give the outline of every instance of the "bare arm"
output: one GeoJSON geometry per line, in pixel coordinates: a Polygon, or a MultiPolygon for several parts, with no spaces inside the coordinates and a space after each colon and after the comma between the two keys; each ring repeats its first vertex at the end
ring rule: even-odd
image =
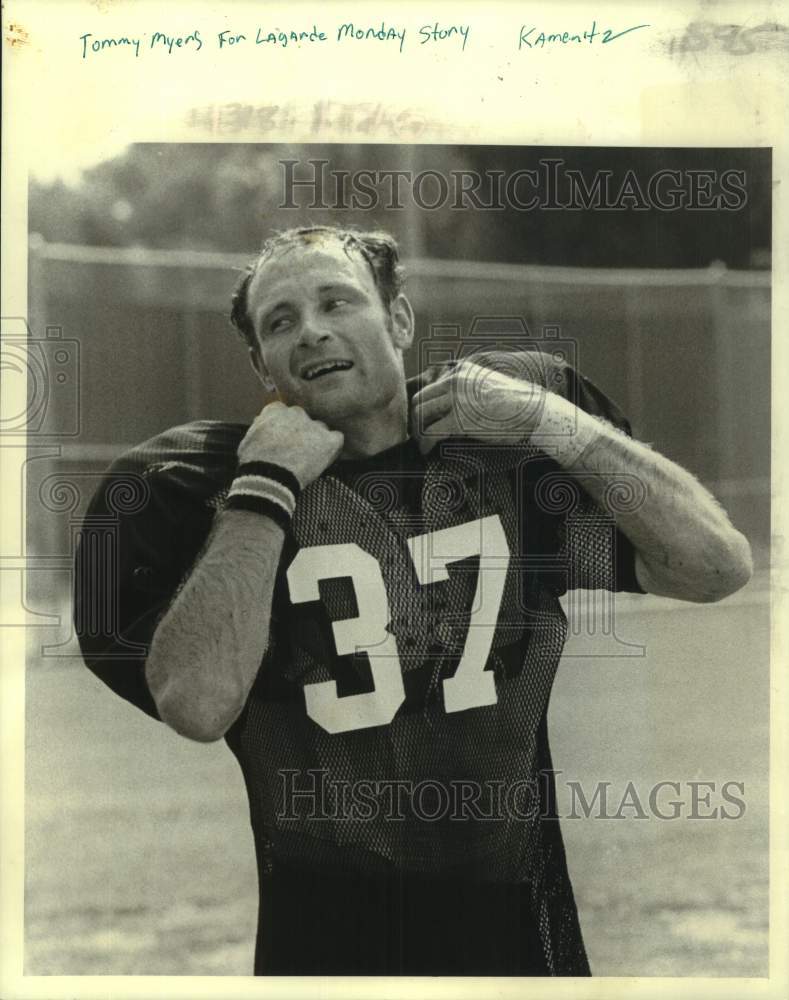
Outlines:
{"type": "Polygon", "coordinates": [[[611,513],[636,550],[636,576],[641,587],[647,592],[697,602],[717,601],[746,585],[752,573],[751,547],[745,537],[732,526],[724,510],[692,474],[675,463],[552,393],[546,393],[542,417],[531,439],[536,445],[548,447],[558,462],[570,472],[601,507],[611,513]],[[623,505],[617,502],[616,482],[635,484],[636,503],[623,505]]]}
{"type": "Polygon", "coordinates": [[[146,665],[146,678],[162,720],[181,735],[204,741],[219,739],[241,712],[268,643],[268,634],[274,585],[284,537],[283,529],[270,519],[252,512],[230,510],[218,514],[207,546],[188,579],[156,629],[146,665]]]}
{"type": "MultiPolygon", "coordinates": [[[[209,540],[189,577],[156,628],[146,664],[146,679],[162,720],[184,736],[203,742],[221,738],[243,709],[268,644],[273,593],[284,539],[284,529],[263,513],[241,510],[225,510],[217,515],[209,540]]],[[[343,435],[310,418],[302,409],[276,402],[264,408],[238,447],[239,463],[266,462],[291,472],[302,487],[313,481],[334,459],[343,445],[343,435]]]]}
{"type": "Polygon", "coordinates": [[[752,575],[751,547],[714,499],[688,471],[543,387],[465,362],[447,376],[422,389],[414,399],[415,430],[426,451],[444,437],[461,434],[501,441],[504,427],[507,440],[531,440],[571,473],[602,508],[608,510],[636,550],[636,575],[642,588],[651,593],[697,602],[716,601],[741,588],[752,575]],[[636,482],[640,501],[625,508],[617,501],[616,483],[636,482]],[[457,405],[464,397],[475,402],[473,407],[457,405]]]}

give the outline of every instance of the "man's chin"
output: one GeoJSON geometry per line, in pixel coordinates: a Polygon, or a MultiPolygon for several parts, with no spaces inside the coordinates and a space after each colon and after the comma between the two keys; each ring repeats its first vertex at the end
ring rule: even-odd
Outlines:
{"type": "Polygon", "coordinates": [[[288,404],[301,406],[310,417],[323,422],[332,429],[343,430],[349,421],[366,420],[386,410],[395,394],[394,387],[377,387],[375,391],[371,391],[369,386],[361,385],[355,380],[329,380],[322,386],[319,379],[300,388],[298,398],[288,404]]]}
{"type": "Polygon", "coordinates": [[[350,420],[364,416],[365,412],[357,400],[351,398],[332,400],[323,399],[314,404],[301,404],[305,410],[312,419],[319,420],[332,429],[339,429],[350,420]]]}
{"type": "Polygon", "coordinates": [[[331,427],[334,421],[343,419],[354,414],[360,407],[359,393],[355,393],[344,387],[331,387],[325,386],[312,393],[308,391],[299,393],[299,398],[292,401],[288,405],[300,405],[308,415],[314,419],[322,421],[331,427]]]}

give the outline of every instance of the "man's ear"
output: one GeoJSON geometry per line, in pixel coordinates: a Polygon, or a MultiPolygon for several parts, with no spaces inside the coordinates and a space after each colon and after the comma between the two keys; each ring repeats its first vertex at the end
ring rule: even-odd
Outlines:
{"type": "Polygon", "coordinates": [[[391,331],[394,345],[404,351],[410,347],[414,337],[415,321],[413,308],[405,294],[399,293],[390,305],[391,331]]]}
{"type": "Polygon", "coordinates": [[[272,393],[275,391],[275,386],[257,348],[250,346],[248,352],[251,365],[259,381],[267,392],[272,393]]]}

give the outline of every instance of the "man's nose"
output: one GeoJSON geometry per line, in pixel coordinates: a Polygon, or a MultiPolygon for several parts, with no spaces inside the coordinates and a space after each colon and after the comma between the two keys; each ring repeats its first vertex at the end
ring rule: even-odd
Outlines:
{"type": "Polygon", "coordinates": [[[325,324],[319,316],[310,315],[303,318],[299,339],[299,343],[304,346],[310,347],[315,346],[330,338],[330,333],[325,324]]]}

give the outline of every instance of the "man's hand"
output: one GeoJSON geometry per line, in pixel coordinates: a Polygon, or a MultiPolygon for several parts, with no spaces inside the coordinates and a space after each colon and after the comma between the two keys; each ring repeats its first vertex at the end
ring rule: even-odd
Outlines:
{"type": "Polygon", "coordinates": [[[544,405],[546,390],[535,383],[510,376],[470,361],[464,361],[453,370],[416,393],[412,402],[412,432],[423,454],[427,453],[440,441],[452,436],[465,436],[481,440],[516,443],[526,441],[539,425],[544,405]]]}
{"type": "Polygon", "coordinates": [[[322,421],[312,420],[300,406],[289,406],[277,401],[266,405],[255,419],[238,447],[239,463],[266,461],[286,468],[296,476],[303,489],[313,481],[338,457],[345,439],[341,432],[330,430],[322,421]]]}

